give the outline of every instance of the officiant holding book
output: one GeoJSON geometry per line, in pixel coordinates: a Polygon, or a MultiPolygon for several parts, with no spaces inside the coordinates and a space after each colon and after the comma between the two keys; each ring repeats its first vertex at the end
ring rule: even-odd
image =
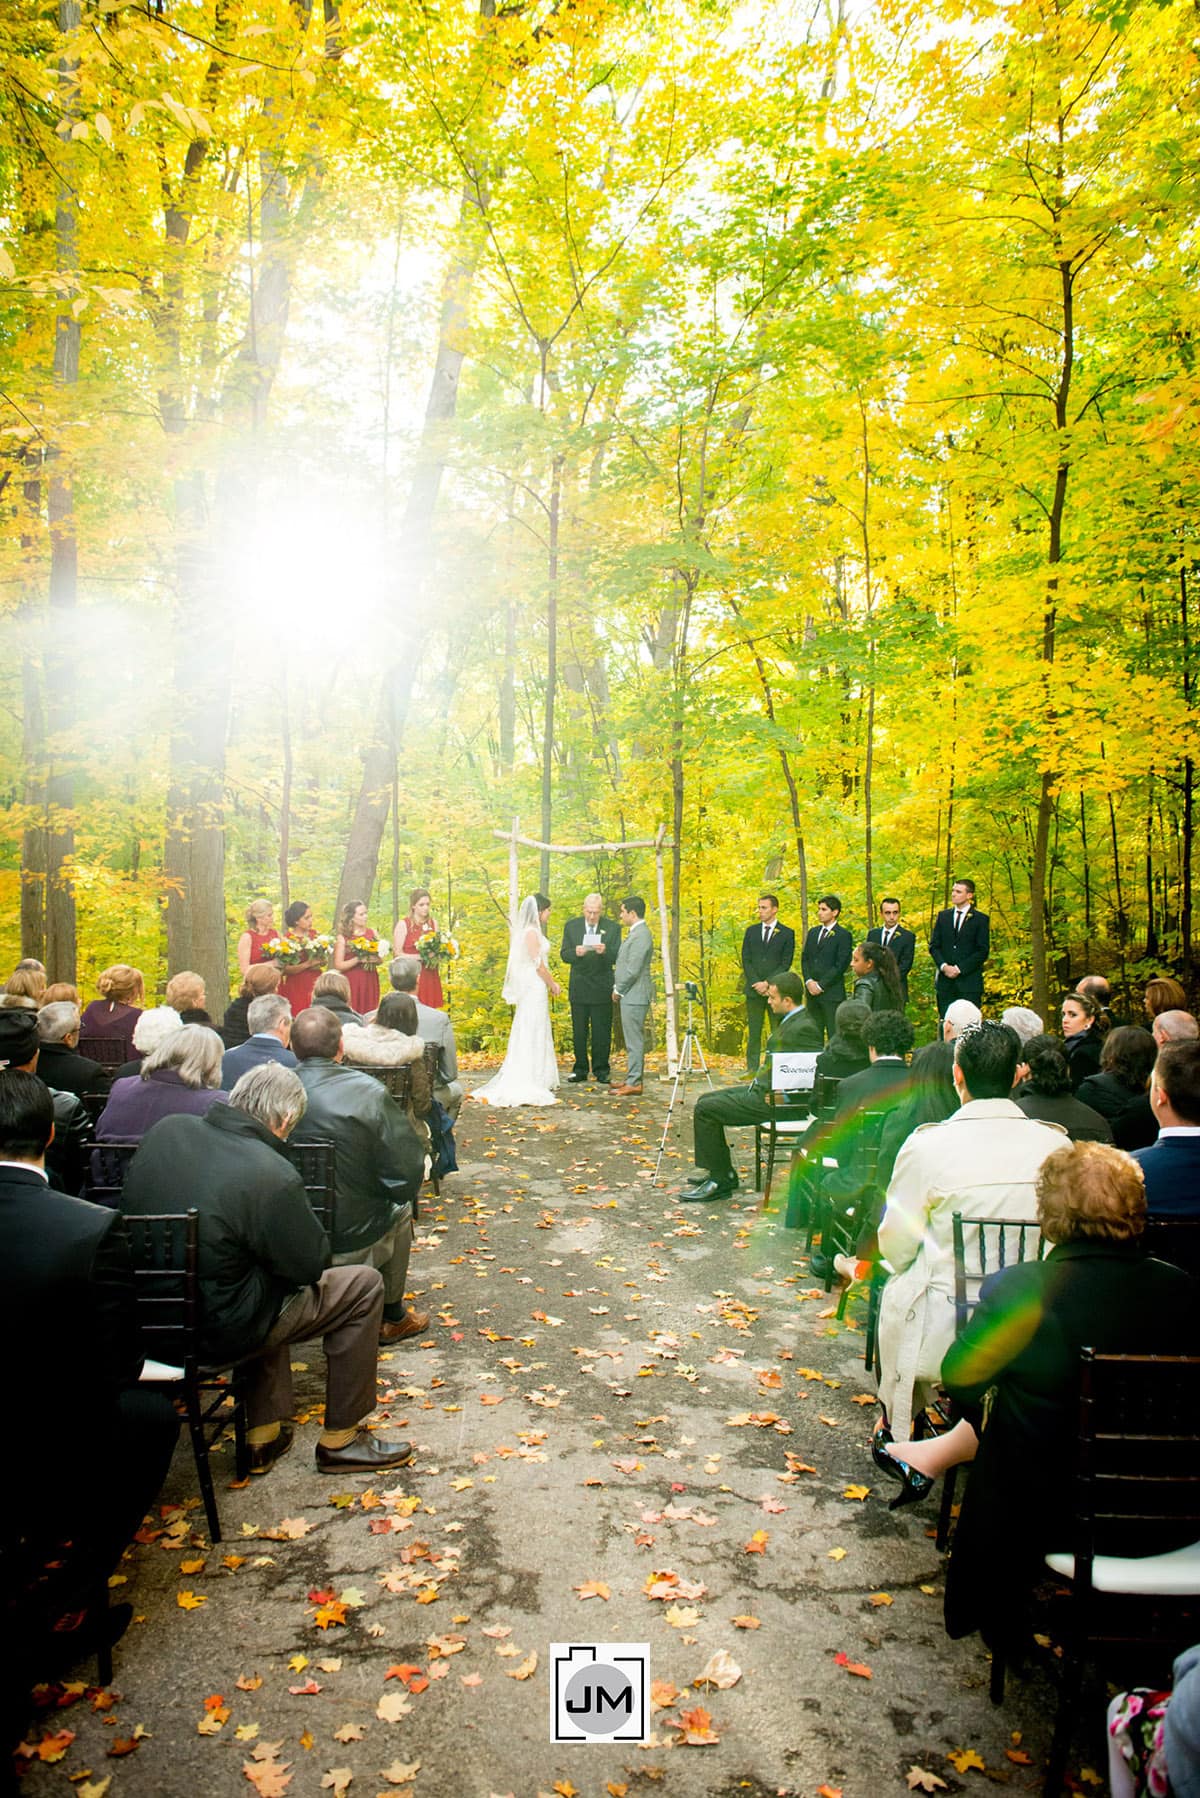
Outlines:
{"type": "Polygon", "coordinates": [[[619,924],[602,916],[602,897],[594,892],[585,899],[582,916],[567,920],[562,936],[561,959],[570,969],[568,994],[572,1017],[574,1066],[567,1083],[581,1084],[587,1081],[589,1072],[589,1031],[592,1077],[603,1086],[609,1084],[613,1004],[613,970],[621,943],[619,924]]]}

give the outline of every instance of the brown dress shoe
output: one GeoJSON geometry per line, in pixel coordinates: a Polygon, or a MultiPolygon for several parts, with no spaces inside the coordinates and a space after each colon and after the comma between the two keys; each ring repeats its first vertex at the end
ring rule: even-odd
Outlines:
{"type": "Polygon", "coordinates": [[[253,1475],[264,1475],[291,1447],[294,1437],[294,1431],[291,1425],[284,1424],[275,1438],[263,1444],[249,1446],[249,1472],[253,1475]]]}
{"type": "Polygon", "coordinates": [[[385,1321],[381,1326],[379,1340],[380,1344],[392,1344],[419,1335],[427,1329],[429,1322],[429,1314],[420,1314],[409,1310],[403,1319],[392,1322],[385,1321]]]}
{"type": "Polygon", "coordinates": [[[625,1083],[611,1088],[612,1093],[616,1096],[628,1096],[641,1095],[643,1090],[641,1084],[633,1084],[625,1083]]]}
{"type": "Polygon", "coordinates": [[[395,1438],[376,1436],[365,1430],[360,1430],[353,1440],[343,1448],[329,1449],[318,1443],[315,1453],[316,1465],[319,1471],[333,1474],[338,1473],[371,1472],[405,1464],[413,1459],[414,1451],[412,1444],[395,1438]]]}

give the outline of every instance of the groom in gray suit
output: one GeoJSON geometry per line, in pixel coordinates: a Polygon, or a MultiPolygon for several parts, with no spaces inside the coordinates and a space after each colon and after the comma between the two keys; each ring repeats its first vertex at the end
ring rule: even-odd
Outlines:
{"type": "Polygon", "coordinates": [[[627,1071],[625,1083],[611,1089],[618,1096],[630,1096],[642,1093],[645,1021],[653,995],[653,985],[650,970],[653,948],[652,934],[645,920],[645,900],[635,895],[624,900],[620,909],[620,921],[628,933],[621,945],[614,969],[614,1000],[620,1003],[622,1027],[627,1051],[627,1071]]]}

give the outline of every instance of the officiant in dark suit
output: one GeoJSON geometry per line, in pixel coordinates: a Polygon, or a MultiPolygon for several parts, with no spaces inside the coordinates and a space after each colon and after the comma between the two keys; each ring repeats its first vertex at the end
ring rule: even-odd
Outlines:
{"type": "Polygon", "coordinates": [[[983,994],[983,970],[990,950],[990,929],[988,916],[975,909],[975,882],[959,877],[952,885],[951,906],[938,913],[929,942],[929,952],[937,970],[935,988],[939,1019],[943,1018],[948,1006],[957,999],[965,999],[981,1006],[983,994]]]}
{"type": "Polygon", "coordinates": [[[817,905],[818,925],[808,931],[803,945],[801,971],[807,996],[806,1003],[809,1012],[828,1037],[833,1037],[837,1007],[845,997],[845,973],[849,966],[854,943],[851,933],[840,924],[841,899],[830,893],[819,899],[817,905]]]}
{"type": "Polygon", "coordinates": [[[561,946],[561,959],[570,969],[568,993],[572,1019],[574,1066],[567,1083],[580,1084],[587,1081],[589,1072],[589,1031],[592,1077],[603,1086],[609,1084],[613,1007],[613,972],[621,942],[620,925],[602,916],[602,897],[594,892],[585,899],[582,916],[568,920],[564,927],[561,946]]]}
{"type": "Polygon", "coordinates": [[[908,1003],[908,977],[914,962],[916,943],[915,933],[900,924],[901,905],[898,899],[889,896],[880,903],[881,925],[869,929],[866,941],[877,942],[890,949],[897,964],[904,1003],[908,1003]]]}
{"type": "Polygon", "coordinates": [[[795,932],[778,921],[778,898],[772,894],[763,894],[757,902],[758,922],[748,927],[744,934],[741,955],[748,1025],[747,1068],[752,1074],[758,1070],[763,1022],[768,1008],[767,989],[774,974],[791,969],[795,952],[795,932]]]}

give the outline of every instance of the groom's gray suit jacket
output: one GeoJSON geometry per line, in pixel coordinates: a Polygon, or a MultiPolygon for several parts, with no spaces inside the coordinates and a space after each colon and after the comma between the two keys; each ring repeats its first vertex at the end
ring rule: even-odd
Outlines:
{"type": "Polygon", "coordinates": [[[616,961],[613,978],[614,989],[626,1005],[648,1007],[653,998],[653,984],[650,968],[653,952],[653,936],[645,920],[640,920],[630,931],[622,943],[616,961]]]}

